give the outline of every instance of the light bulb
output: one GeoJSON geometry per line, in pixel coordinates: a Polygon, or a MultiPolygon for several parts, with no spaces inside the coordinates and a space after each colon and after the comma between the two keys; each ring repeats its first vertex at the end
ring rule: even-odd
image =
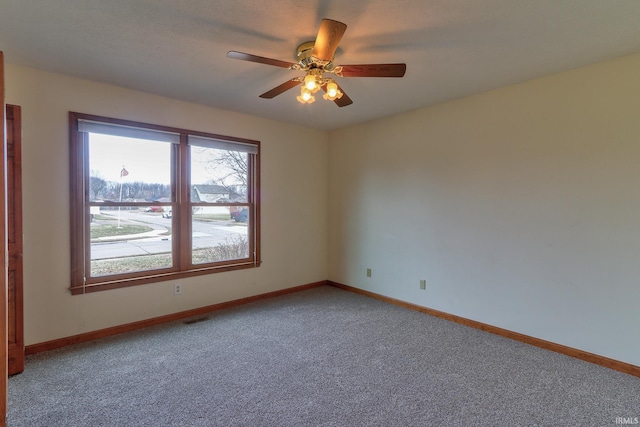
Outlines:
{"type": "Polygon", "coordinates": [[[310,91],[314,91],[317,87],[316,77],[312,74],[308,74],[305,78],[305,88],[310,91]]]}
{"type": "Polygon", "coordinates": [[[301,89],[301,95],[297,97],[297,100],[302,103],[313,103],[315,100],[315,98],[309,90],[304,86],[301,89]]]}
{"type": "Polygon", "coordinates": [[[306,101],[308,101],[311,97],[311,93],[307,91],[303,91],[302,94],[302,98],[306,101]]]}
{"type": "Polygon", "coordinates": [[[326,90],[326,94],[322,97],[327,100],[333,101],[342,97],[343,94],[338,87],[337,83],[334,82],[336,81],[330,80],[327,84],[326,90]]]}
{"type": "Polygon", "coordinates": [[[329,97],[334,98],[337,96],[337,90],[338,92],[337,85],[337,84],[333,82],[330,82],[327,86],[327,95],[328,93],[329,97]]]}

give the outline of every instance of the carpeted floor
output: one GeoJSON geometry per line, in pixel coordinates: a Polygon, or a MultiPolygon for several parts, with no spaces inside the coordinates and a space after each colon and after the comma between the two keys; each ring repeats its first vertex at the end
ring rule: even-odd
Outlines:
{"type": "Polygon", "coordinates": [[[640,416],[640,379],[612,370],[331,287],[322,287],[212,313],[194,323],[177,322],[27,357],[25,372],[9,379],[9,427],[152,426],[450,426],[605,426],[640,416]]]}

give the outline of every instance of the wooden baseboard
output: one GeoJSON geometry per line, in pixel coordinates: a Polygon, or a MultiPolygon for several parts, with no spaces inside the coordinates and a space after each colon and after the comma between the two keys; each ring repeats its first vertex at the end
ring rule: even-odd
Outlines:
{"type": "Polygon", "coordinates": [[[119,334],[192,317],[199,316],[215,311],[242,305],[253,302],[285,295],[313,288],[327,285],[327,281],[321,281],[295,287],[225,302],[153,318],[81,334],[40,343],[29,345],[25,347],[25,355],[29,355],[64,347],[70,345],[82,343],[119,334]]]}
{"type": "Polygon", "coordinates": [[[338,283],[331,281],[327,281],[328,285],[384,301],[399,306],[431,315],[508,338],[541,348],[559,353],[618,371],[638,377],[640,377],[640,366],[634,365],[591,353],[533,337],[504,329],[436,310],[409,303],[361,289],[338,283]]]}

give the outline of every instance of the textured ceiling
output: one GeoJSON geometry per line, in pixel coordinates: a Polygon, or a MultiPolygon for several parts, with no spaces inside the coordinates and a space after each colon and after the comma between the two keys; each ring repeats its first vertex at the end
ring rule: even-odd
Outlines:
{"type": "Polygon", "coordinates": [[[329,130],[407,111],[568,69],[640,51],[640,0],[308,0],[0,0],[0,50],[5,52],[5,61],[108,83],[226,109],[315,128],[329,130]],[[404,78],[341,78],[338,82],[355,103],[342,108],[321,99],[310,105],[299,104],[295,98],[299,92],[295,88],[269,101],[257,96],[299,74],[295,71],[225,58],[230,49],[293,62],[298,44],[314,39],[322,17],[344,22],[349,25],[336,54],[336,64],[381,63],[405,62],[408,68],[404,78]]]}

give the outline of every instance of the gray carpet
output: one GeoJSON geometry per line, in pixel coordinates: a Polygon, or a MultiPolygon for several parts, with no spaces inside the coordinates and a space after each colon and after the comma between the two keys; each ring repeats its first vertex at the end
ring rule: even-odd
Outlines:
{"type": "Polygon", "coordinates": [[[322,287],[212,313],[205,320],[189,324],[177,322],[27,357],[25,372],[9,379],[8,426],[324,426],[485,426],[560,425],[599,426],[616,425],[617,418],[640,417],[640,379],[612,370],[331,287],[322,287]]]}

